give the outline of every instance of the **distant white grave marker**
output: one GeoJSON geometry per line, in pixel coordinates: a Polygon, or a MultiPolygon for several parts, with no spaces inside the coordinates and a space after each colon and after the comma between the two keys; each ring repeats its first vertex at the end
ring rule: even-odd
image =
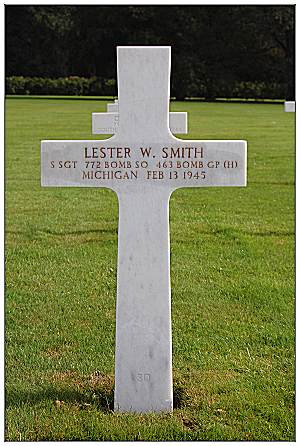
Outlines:
{"type": "Polygon", "coordinates": [[[109,112],[109,110],[110,106],[115,105],[116,105],[116,108],[112,110],[118,112],[118,99],[116,99],[115,98],[114,103],[107,103],[107,112],[109,112]]]}
{"type": "MultiPolygon", "coordinates": [[[[114,100],[116,102],[107,104],[107,113],[92,113],[92,134],[113,134],[117,133],[117,130],[119,121],[118,104],[118,100],[114,100]]],[[[187,112],[169,112],[169,119],[170,131],[174,134],[185,134],[188,132],[187,119],[187,112]]]]}
{"type": "Polygon", "coordinates": [[[295,112],[295,107],[296,109],[295,102],[296,101],[285,101],[284,104],[284,111],[287,112],[295,112]]]}
{"type": "Polygon", "coordinates": [[[181,187],[234,186],[246,186],[246,141],[179,140],[171,134],[169,129],[170,47],[118,47],[119,124],[117,134],[107,140],[83,141],[79,140],[61,141],[41,141],[41,181],[43,186],[54,186],[108,187],[117,193],[119,206],[116,343],[115,372],[115,411],[127,412],[171,411],[173,406],[172,377],[170,262],[169,223],[169,199],[172,192],[181,187]]]}
{"type": "Polygon", "coordinates": [[[118,112],[119,107],[117,98],[114,102],[115,103],[107,103],[107,112],[118,112]]]}

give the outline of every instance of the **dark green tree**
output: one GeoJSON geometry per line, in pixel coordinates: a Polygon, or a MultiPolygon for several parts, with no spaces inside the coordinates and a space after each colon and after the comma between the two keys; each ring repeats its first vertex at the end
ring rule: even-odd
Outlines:
{"type": "Polygon", "coordinates": [[[167,5],[155,6],[151,5],[135,6],[69,6],[65,5],[35,6],[16,6],[10,5],[5,7],[6,15],[6,75],[40,76],[45,77],[74,76],[97,77],[101,80],[116,78],[116,57],[115,50],[117,45],[172,45],[172,84],[171,93],[178,99],[193,95],[213,99],[218,95],[231,96],[236,82],[275,84],[287,86],[286,99],[294,99],[294,21],[295,9],[293,5],[279,6],[199,6],[167,5]]]}

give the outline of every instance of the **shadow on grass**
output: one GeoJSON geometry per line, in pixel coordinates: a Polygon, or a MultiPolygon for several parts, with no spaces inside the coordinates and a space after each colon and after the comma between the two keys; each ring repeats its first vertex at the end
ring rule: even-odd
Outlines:
{"type": "MultiPolygon", "coordinates": [[[[197,230],[198,234],[210,236],[227,240],[235,241],[239,243],[243,241],[243,236],[260,237],[291,237],[295,236],[295,231],[279,231],[266,230],[256,231],[237,229],[230,227],[219,227],[217,228],[211,228],[208,230],[203,229],[197,230]]],[[[180,240],[177,238],[176,242],[195,243],[195,238],[191,237],[188,239],[180,240]]],[[[202,243],[200,239],[198,241],[202,243]]]]}
{"type": "Polygon", "coordinates": [[[258,231],[236,230],[232,228],[228,227],[224,228],[213,229],[211,232],[205,232],[205,234],[210,235],[216,235],[225,236],[230,238],[237,239],[241,234],[244,235],[258,236],[260,237],[277,236],[281,237],[286,236],[291,236],[295,235],[294,231],[273,231],[269,230],[265,231],[258,231]]]}
{"type": "MultiPolygon", "coordinates": [[[[112,228],[114,229],[91,229],[87,230],[69,231],[59,231],[61,232],[51,230],[49,229],[44,230],[42,229],[37,229],[34,231],[30,231],[30,233],[35,232],[43,233],[52,235],[56,236],[77,235],[87,234],[91,233],[102,234],[110,233],[113,234],[117,234],[117,228],[112,228]]],[[[28,235],[29,231],[15,231],[7,230],[6,233],[28,235]]]]}
{"type": "MultiPolygon", "coordinates": [[[[114,405],[114,393],[113,384],[104,388],[90,390],[92,389],[85,389],[79,390],[75,388],[70,388],[50,386],[46,388],[35,391],[31,390],[25,391],[17,391],[17,390],[6,392],[5,399],[6,408],[19,406],[25,404],[33,406],[44,401],[50,401],[58,407],[68,404],[74,405],[81,409],[87,409],[90,407],[94,407],[103,412],[113,411],[114,405]]],[[[174,405],[174,409],[181,408],[185,405],[187,398],[184,388],[180,385],[174,384],[173,397],[174,405]]]]}
{"type": "Polygon", "coordinates": [[[46,230],[38,230],[38,232],[42,232],[48,234],[56,236],[76,235],[83,235],[92,233],[99,234],[117,234],[117,228],[112,228],[114,229],[93,229],[85,230],[71,231],[59,232],[48,229],[46,230]]]}
{"type": "Polygon", "coordinates": [[[74,405],[81,409],[87,409],[90,407],[94,407],[101,411],[105,412],[113,410],[114,393],[112,389],[102,389],[93,391],[87,390],[80,391],[76,389],[56,387],[53,386],[35,391],[30,390],[26,391],[10,391],[6,393],[5,404],[6,408],[19,406],[25,404],[33,406],[44,401],[49,401],[58,407],[61,407],[66,404],[74,405]]]}
{"type": "Polygon", "coordinates": [[[295,186],[295,182],[293,181],[279,181],[275,182],[267,181],[251,181],[251,184],[249,181],[249,185],[267,185],[284,186],[295,186]]]}
{"type": "MultiPolygon", "coordinates": [[[[206,230],[200,230],[199,233],[207,235],[213,235],[226,236],[230,238],[237,238],[241,235],[262,236],[262,237],[275,236],[294,236],[296,232],[292,231],[260,231],[238,230],[234,229],[230,227],[221,227],[223,228],[212,229],[208,231],[206,230]]],[[[93,229],[87,230],[69,231],[59,232],[48,229],[46,230],[38,229],[30,231],[15,231],[7,230],[6,233],[9,234],[20,234],[25,236],[31,239],[39,233],[48,234],[59,237],[64,237],[70,235],[81,235],[96,234],[101,235],[110,234],[117,235],[118,233],[117,227],[112,229],[93,229]]]]}
{"type": "Polygon", "coordinates": [[[109,229],[91,229],[87,230],[67,231],[55,231],[48,229],[43,229],[33,228],[23,231],[15,231],[7,230],[5,234],[22,235],[26,239],[31,241],[41,239],[44,235],[62,238],[70,236],[76,236],[90,237],[87,239],[83,239],[80,243],[86,243],[90,242],[101,241],[104,239],[112,239],[116,237],[118,233],[117,228],[109,229]]]}
{"type": "Polygon", "coordinates": [[[174,383],[173,388],[173,405],[174,409],[178,409],[182,408],[185,404],[188,398],[184,388],[183,386],[178,384],[174,383]]]}

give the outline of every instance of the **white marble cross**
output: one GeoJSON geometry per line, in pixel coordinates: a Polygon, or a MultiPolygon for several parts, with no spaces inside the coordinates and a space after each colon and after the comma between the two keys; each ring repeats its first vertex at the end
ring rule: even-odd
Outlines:
{"type": "Polygon", "coordinates": [[[85,141],[81,140],[41,141],[41,186],[54,186],[106,187],[116,191],[119,203],[118,257],[117,286],[115,378],[115,411],[130,412],[171,411],[173,406],[172,375],[171,308],[170,273],[169,208],[170,194],[179,187],[246,186],[246,142],[239,140],[181,140],[171,134],[169,129],[170,47],[118,47],[117,52],[119,107],[119,124],[117,134],[106,140],[85,141]]]}
{"type": "Polygon", "coordinates": [[[114,103],[107,103],[107,112],[118,112],[118,107],[119,109],[118,103],[118,99],[116,99],[115,98],[114,103]]]}
{"type": "Polygon", "coordinates": [[[118,99],[114,99],[114,103],[107,103],[107,111],[109,111],[109,107],[112,105],[116,105],[117,106],[116,110],[113,111],[118,111],[118,99]]]}
{"type": "Polygon", "coordinates": [[[297,110],[295,110],[296,108],[295,101],[285,101],[284,104],[284,111],[287,112],[294,112],[297,110]]]}
{"type": "MultiPolygon", "coordinates": [[[[107,113],[92,113],[92,134],[113,134],[117,133],[117,129],[119,120],[118,105],[118,100],[114,100],[116,102],[107,104],[107,113]]],[[[187,112],[169,112],[169,124],[171,133],[176,134],[185,134],[188,132],[187,119],[187,112]]]]}

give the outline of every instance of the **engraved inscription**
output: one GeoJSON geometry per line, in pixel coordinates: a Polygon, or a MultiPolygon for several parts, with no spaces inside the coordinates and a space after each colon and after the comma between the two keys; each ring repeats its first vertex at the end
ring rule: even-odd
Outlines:
{"type": "Polygon", "coordinates": [[[151,375],[148,373],[138,373],[136,379],[139,382],[149,382],[151,379],[151,375]]]}
{"type": "Polygon", "coordinates": [[[185,141],[177,144],[157,143],[147,144],[131,143],[117,144],[92,141],[88,144],[76,141],[76,150],[72,149],[72,159],[70,155],[70,151],[65,145],[60,152],[56,152],[56,157],[50,156],[45,152],[44,163],[48,183],[58,184],[61,180],[67,184],[95,187],[104,187],[119,188],[118,184],[127,183],[132,185],[136,183],[148,184],[167,185],[172,188],[183,187],[193,187],[217,185],[226,186],[237,186],[245,184],[245,176],[246,162],[245,153],[242,149],[242,142],[237,142],[231,147],[220,141],[213,145],[206,141],[197,143],[185,141]]]}
{"type": "Polygon", "coordinates": [[[177,186],[192,185],[199,186],[208,184],[216,179],[216,174],[221,178],[228,178],[228,183],[233,178],[237,178],[239,174],[244,168],[244,162],[243,157],[239,156],[236,150],[208,150],[205,144],[186,144],[179,147],[165,144],[150,144],[146,146],[141,146],[137,144],[130,144],[122,146],[106,146],[102,143],[99,147],[94,144],[79,147],[77,159],[48,159],[48,167],[49,171],[73,171],[72,178],[77,174],[82,183],[100,182],[104,184],[110,182],[135,182],[139,181],[155,183],[167,183],[177,186]]]}

